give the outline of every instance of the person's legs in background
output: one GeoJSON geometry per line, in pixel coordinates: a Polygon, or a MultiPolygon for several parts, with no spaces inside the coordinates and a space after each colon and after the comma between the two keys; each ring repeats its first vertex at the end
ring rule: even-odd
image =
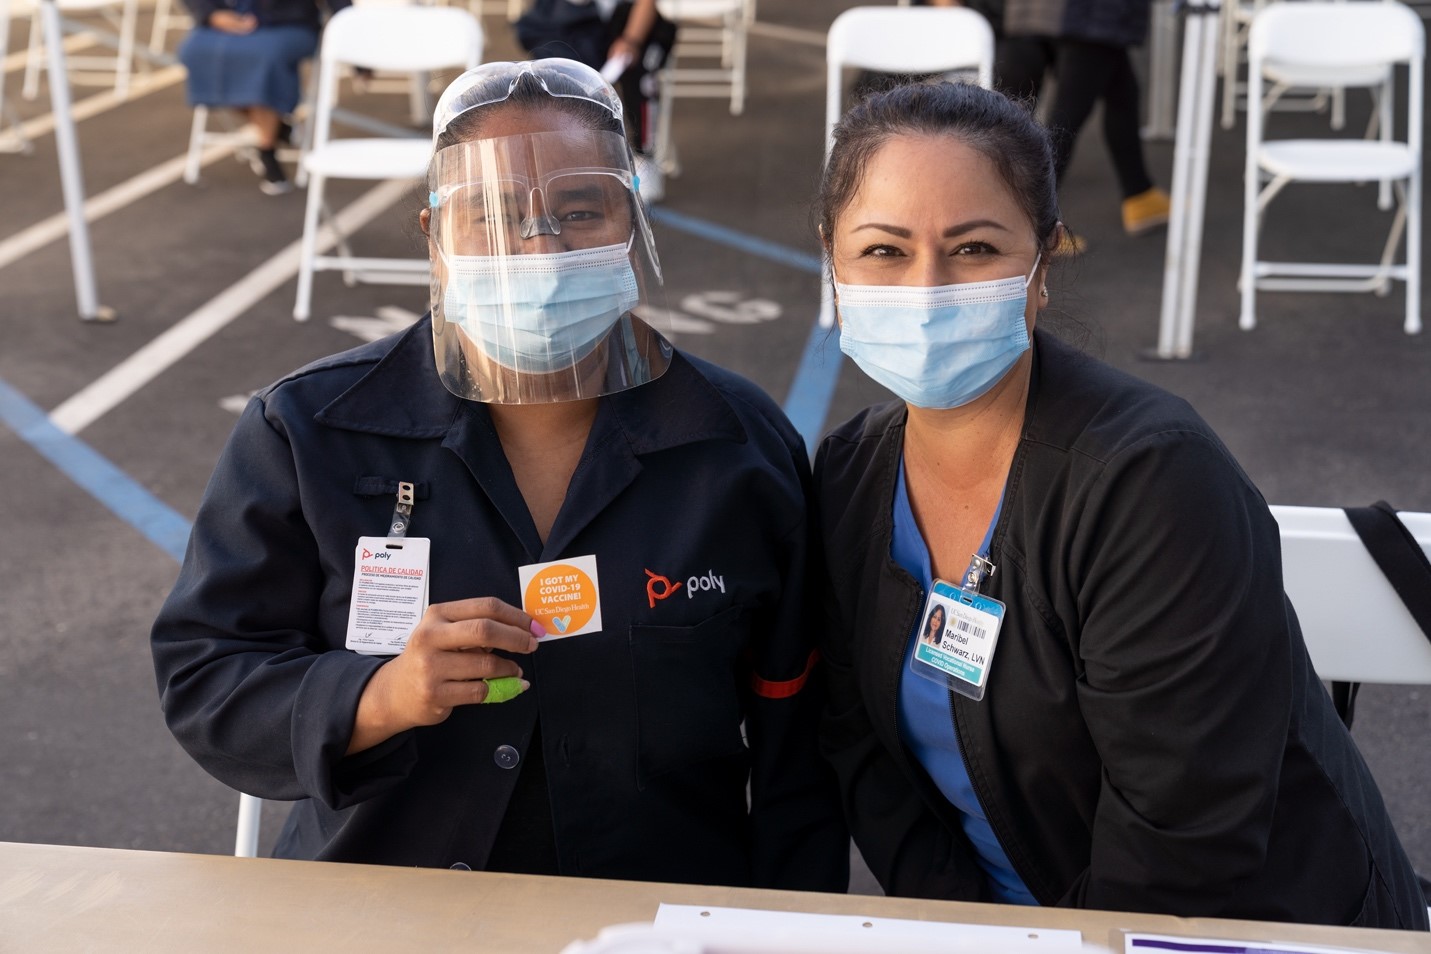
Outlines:
{"type": "Polygon", "coordinates": [[[1122,213],[1125,230],[1130,234],[1140,234],[1167,223],[1170,211],[1170,201],[1167,194],[1155,186],[1147,170],[1143,150],[1140,126],[1140,92],[1137,78],[1126,48],[1117,48],[1119,54],[1105,91],[1103,116],[1104,136],[1119,182],[1123,198],[1122,213]]]}
{"type": "Polygon", "coordinates": [[[1104,101],[1104,132],[1123,196],[1122,208],[1124,229],[1130,234],[1140,234],[1167,222],[1168,196],[1154,186],[1146,170],[1139,131],[1137,83],[1126,48],[1071,39],[1058,40],[1055,66],[1058,85],[1048,122],[1055,155],[1055,170],[1060,183],[1070,163],[1077,136],[1099,98],[1104,101]]]}
{"type": "Polygon", "coordinates": [[[1048,38],[1028,36],[1010,37],[1005,36],[997,41],[994,74],[995,88],[1011,98],[1022,102],[1032,111],[1035,107],[1047,73],[1053,68],[1055,56],[1055,42],[1048,38]]]}

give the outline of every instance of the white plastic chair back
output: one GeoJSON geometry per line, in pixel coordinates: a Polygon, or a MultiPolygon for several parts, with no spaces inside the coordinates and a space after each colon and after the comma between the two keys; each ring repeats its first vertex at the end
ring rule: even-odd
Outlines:
{"type": "Polygon", "coordinates": [[[313,144],[315,151],[330,139],[333,106],[336,100],[341,67],[348,66],[402,73],[427,72],[450,68],[472,68],[480,63],[483,40],[480,24],[469,11],[453,7],[381,5],[347,7],[333,16],[324,29],[319,54],[319,82],[313,144]]]}
{"type": "MultiPolygon", "coordinates": [[[[1366,549],[1342,510],[1335,508],[1271,506],[1281,532],[1284,587],[1294,607],[1316,672],[1323,680],[1399,684],[1431,684],[1431,644],[1366,549]]],[[[1399,513],[1399,517],[1426,552],[1431,555],[1431,513],[1399,513]]]]}
{"type": "MultiPolygon", "coordinates": [[[[1264,108],[1248,109],[1240,328],[1255,328],[1255,290],[1372,291],[1385,295],[1393,279],[1406,282],[1405,333],[1420,332],[1421,184],[1424,84],[1424,29],[1418,16],[1396,0],[1354,0],[1350,2],[1311,1],[1271,4],[1255,14],[1249,33],[1249,103],[1262,104],[1264,82],[1279,70],[1310,81],[1321,74],[1328,86],[1347,85],[1356,73],[1370,78],[1403,63],[1408,71],[1406,140],[1316,139],[1266,140],[1264,108]],[[1401,201],[1379,263],[1269,262],[1257,260],[1258,232],[1268,204],[1290,181],[1350,183],[1379,179],[1397,186],[1401,201]],[[1405,264],[1392,263],[1404,229],[1405,264]],[[1264,190],[1260,184],[1265,174],[1271,181],[1264,190]]],[[[1390,83],[1383,91],[1383,134],[1391,131],[1390,83]]]]}
{"type": "Polygon", "coordinates": [[[980,86],[991,87],[994,52],[994,35],[987,18],[971,9],[960,7],[855,7],[837,16],[827,34],[826,60],[827,66],[826,154],[830,144],[830,135],[841,113],[842,69],[854,68],[893,73],[937,73],[976,68],[980,86]]]}
{"type": "Polygon", "coordinates": [[[309,181],[294,318],[301,321],[310,317],[313,271],[342,268],[350,285],[360,279],[401,283],[427,283],[427,259],[357,258],[340,235],[338,256],[317,256],[315,247],[327,178],[379,180],[420,179],[430,157],[430,138],[425,136],[332,139],[332,127],[342,67],[352,66],[381,72],[422,74],[450,69],[470,69],[481,63],[483,39],[480,23],[469,10],[455,7],[370,5],[346,7],[332,17],[325,28],[319,50],[318,85],[311,146],[301,161],[309,181]]]}
{"type": "MultiPolygon", "coordinates": [[[[833,131],[842,113],[843,69],[852,68],[891,73],[926,74],[976,69],[978,86],[991,87],[995,45],[992,27],[983,15],[965,7],[855,7],[838,15],[827,32],[827,45],[825,157],[833,144],[833,131]]],[[[836,317],[827,269],[822,279],[821,327],[832,327],[836,317]]]]}
{"type": "Polygon", "coordinates": [[[1271,3],[1256,13],[1249,37],[1249,56],[1257,56],[1267,64],[1334,70],[1376,67],[1392,63],[1406,62],[1422,54],[1423,36],[1417,15],[1402,4],[1380,0],[1356,0],[1352,2],[1326,2],[1271,3]]]}

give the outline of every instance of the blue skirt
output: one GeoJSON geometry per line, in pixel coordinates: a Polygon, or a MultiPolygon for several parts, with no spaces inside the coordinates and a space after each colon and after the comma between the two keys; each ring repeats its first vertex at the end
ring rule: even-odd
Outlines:
{"type": "Polygon", "coordinates": [[[302,25],[262,26],[247,35],[232,34],[206,27],[197,27],[188,34],[178,50],[179,59],[188,69],[187,88],[189,105],[214,107],[266,107],[282,115],[291,114],[301,98],[299,64],[315,54],[318,43],[318,32],[302,25]]]}

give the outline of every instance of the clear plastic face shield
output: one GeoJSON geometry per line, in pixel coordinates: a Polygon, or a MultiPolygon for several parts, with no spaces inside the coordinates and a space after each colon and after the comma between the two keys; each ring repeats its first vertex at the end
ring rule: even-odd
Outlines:
{"type": "Polygon", "coordinates": [[[461,398],[489,403],[534,404],[597,397],[634,387],[659,377],[670,364],[671,348],[649,319],[668,314],[652,302],[661,280],[650,228],[639,200],[616,93],[590,68],[563,59],[487,64],[458,78],[439,100],[434,126],[437,150],[430,168],[428,231],[432,256],[433,333],[438,372],[446,387],[461,398]]]}

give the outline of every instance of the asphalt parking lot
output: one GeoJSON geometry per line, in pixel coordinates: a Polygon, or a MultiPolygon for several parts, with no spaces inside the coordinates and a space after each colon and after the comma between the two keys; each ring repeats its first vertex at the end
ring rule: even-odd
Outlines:
{"type": "MultiPolygon", "coordinates": [[[[147,644],[149,625],[177,572],[177,557],[214,461],[247,395],[304,363],[400,328],[425,311],[426,288],[344,284],[335,272],[317,276],[312,321],[292,321],[303,195],[264,197],[246,163],[214,155],[196,187],[178,181],[190,124],[180,72],[159,62],[139,74],[127,101],[76,85],[74,95],[100,302],[118,312],[115,323],[78,321],[48,98],[21,97],[25,20],[14,19],[5,64],[5,98],[30,151],[0,151],[0,515],[6,534],[0,566],[0,840],[202,852],[231,851],[236,797],[190,762],[161,722],[147,644]]],[[[1156,363],[1141,356],[1156,340],[1164,261],[1163,236],[1123,236],[1114,180],[1094,122],[1085,132],[1061,195],[1065,220],[1088,242],[1088,252],[1054,269],[1051,316],[1062,332],[1106,360],[1184,396],[1211,422],[1271,503],[1341,507],[1385,498],[1401,509],[1431,512],[1431,333],[1403,335],[1401,285],[1387,297],[1279,293],[1262,297],[1255,331],[1236,328],[1243,126],[1233,130],[1214,130],[1194,360],[1156,363]]],[[[820,268],[808,209],[823,147],[824,31],[846,1],[763,0],[750,42],[750,97],[744,115],[733,118],[718,99],[679,99],[673,128],[682,168],[653,214],[679,346],[746,374],[784,404],[809,439],[886,394],[841,358],[834,336],[816,328],[820,268]]],[[[1401,837],[1419,870],[1431,872],[1431,688],[1372,686],[1362,693],[1355,736],[1380,783],[1401,837]]],[[[1375,258],[1391,215],[1375,209],[1375,187],[1315,188],[1289,187],[1267,232],[1268,253],[1345,260],[1375,258]]],[[[330,204],[367,220],[353,242],[370,255],[421,255],[418,190],[349,182],[330,187],[330,204]]],[[[362,102],[390,123],[407,123],[407,96],[372,92],[362,102]]],[[[517,55],[504,19],[484,15],[489,60],[517,55]]],[[[1168,185],[1173,145],[1151,141],[1147,157],[1160,183],[1168,185]]],[[[1280,116],[1289,128],[1325,129],[1325,116],[1280,116]]],[[[1352,96],[1348,128],[1365,123],[1367,102],[1352,96]]],[[[269,805],[265,830],[274,834],[282,807],[269,805]]],[[[0,128],[0,150],[18,143],[14,129],[0,128]]],[[[139,36],[148,38],[152,6],[144,4],[139,36]]]]}

